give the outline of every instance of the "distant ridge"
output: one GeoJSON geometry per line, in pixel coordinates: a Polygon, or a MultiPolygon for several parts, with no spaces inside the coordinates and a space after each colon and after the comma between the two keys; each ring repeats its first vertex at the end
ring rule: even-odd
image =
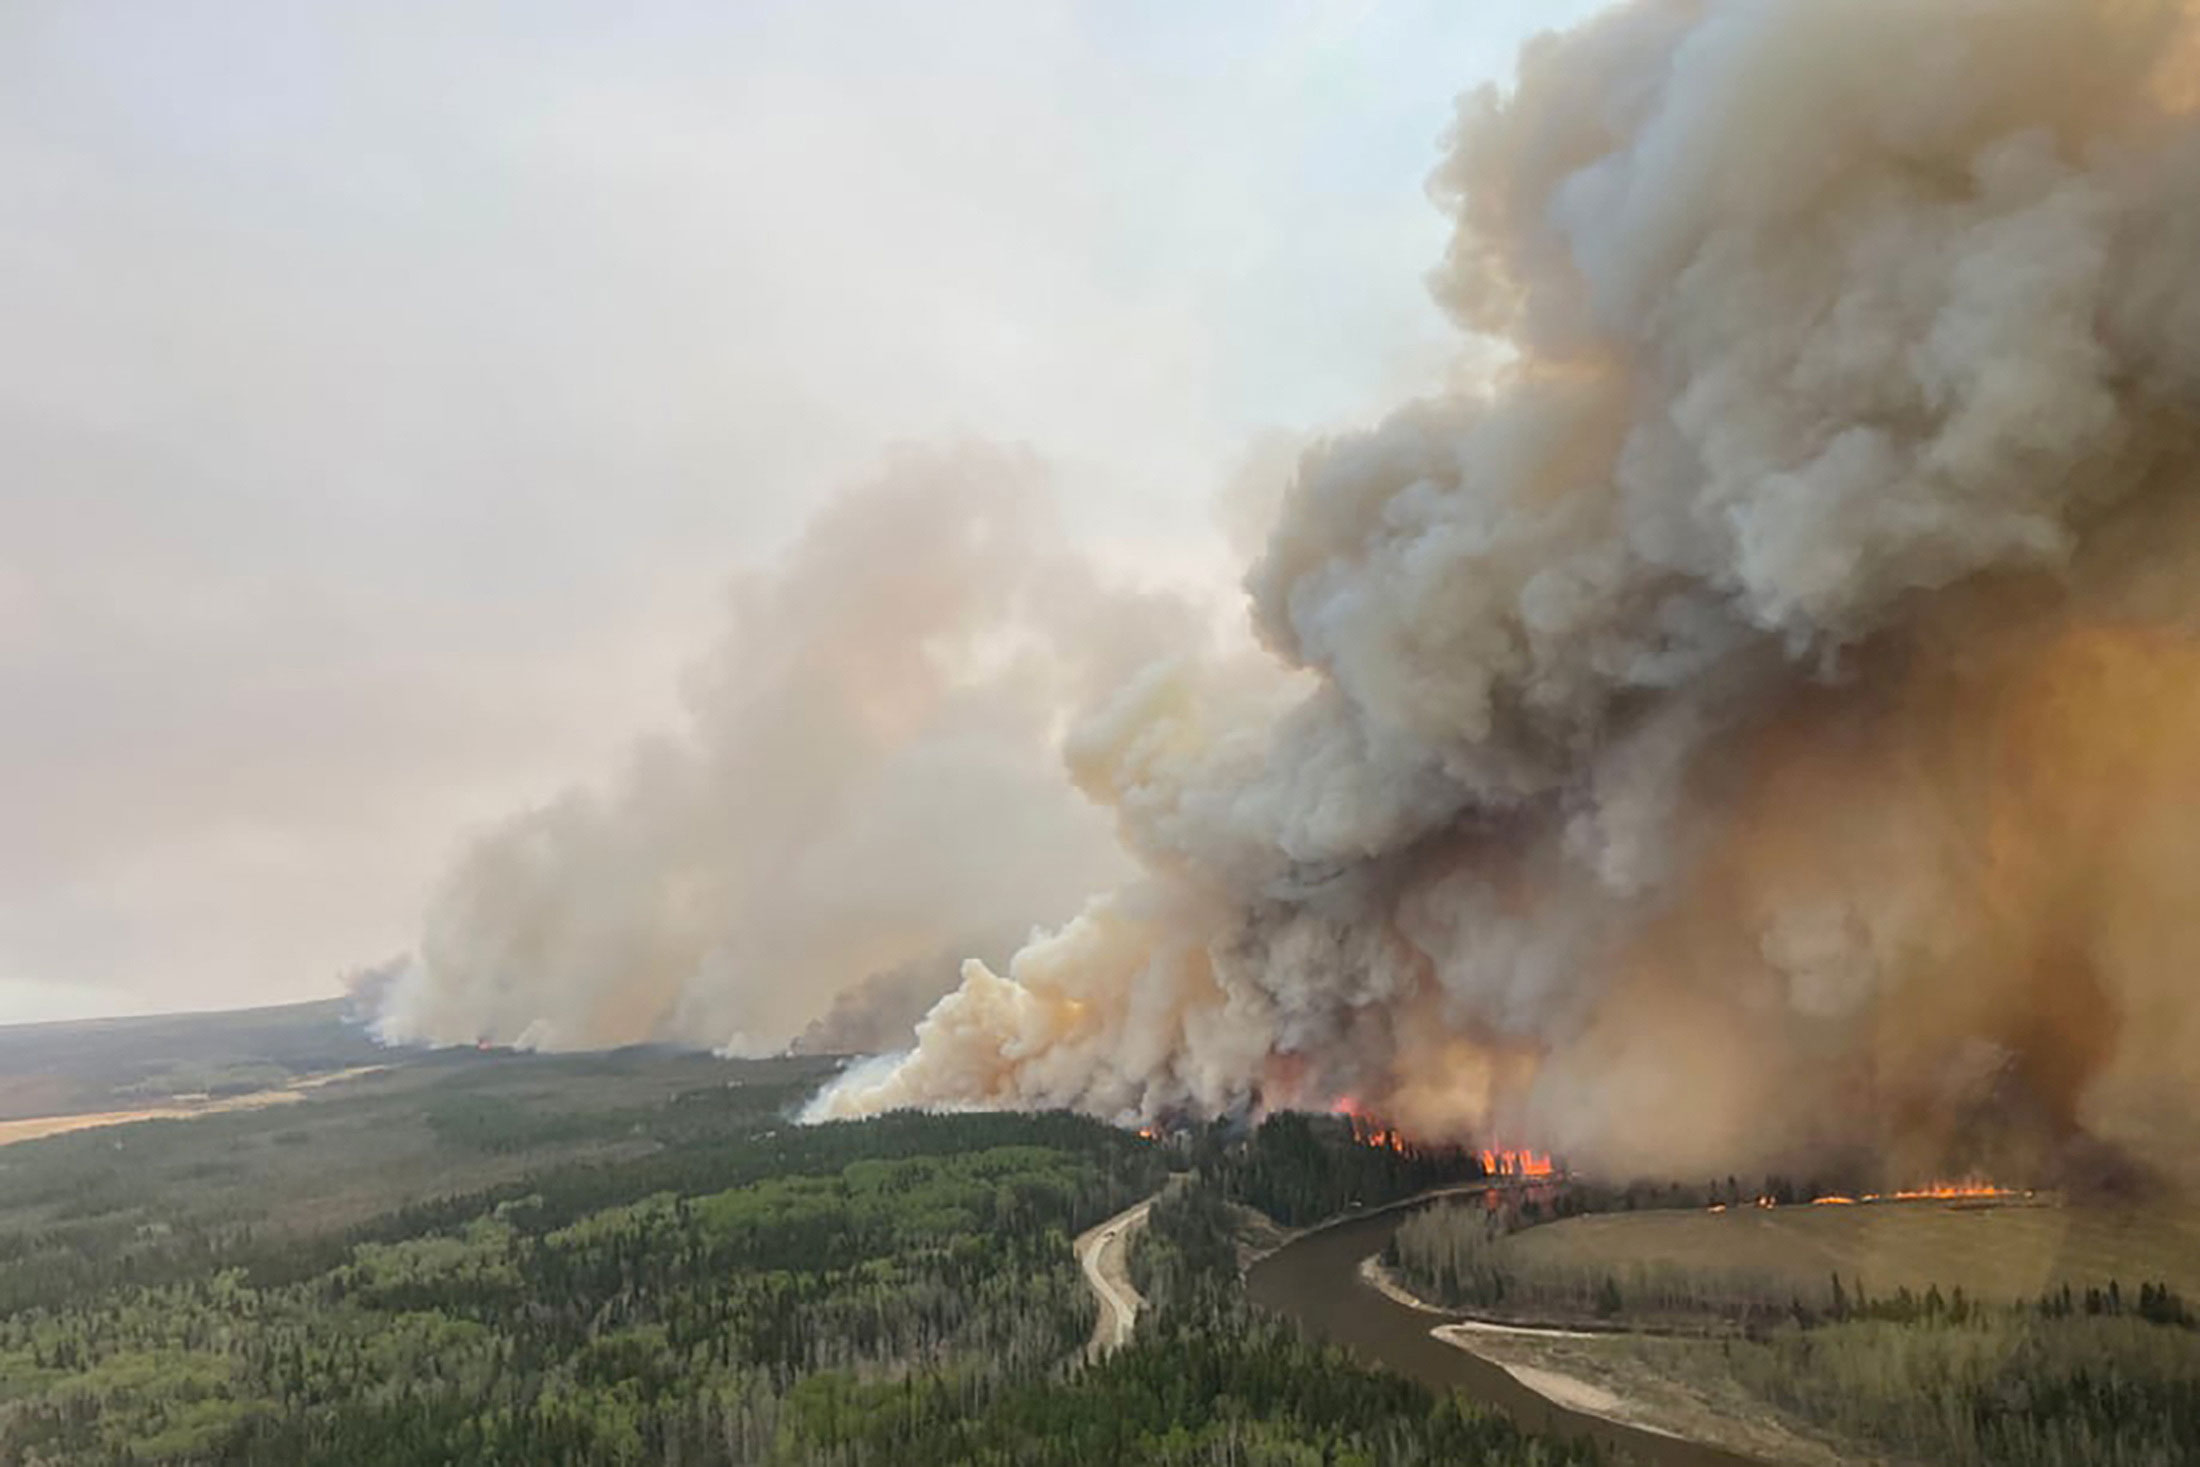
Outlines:
{"type": "Polygon", "coordinates": [[[188,1094],[223,1096],[282,1084],[292,1079],[374,1062],[384,1052],[364,1027],[349,1016],[347,1000],[339,998],[225,1011],[51,1021],[0,1026],[0,1121],[113,1110],[188,1094]]]}

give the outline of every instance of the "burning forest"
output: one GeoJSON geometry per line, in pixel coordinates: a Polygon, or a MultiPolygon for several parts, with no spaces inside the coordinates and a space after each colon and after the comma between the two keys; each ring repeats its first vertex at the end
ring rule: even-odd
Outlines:
{"type": "MultiPolygon", "coordinates": [[[[1485,1177],[1530,1180],[1554,1180],[1563,1174],[1563,1170],[1550,1156],[1533,1150],[1500,1146],[1484,1146],[1470,1151],[1485,1177]]],[[[1420,1144],[1392,1124],[1373,1114],[1359,1101],[1348,1096],[1332,1105],[1331,1112],[1348,1120],[1353,1138],[1361,1144],[1401,1152],[1420,1144]]]]}
{"type": "MultiPolygon", "coordinates": [[[[1386,1120],[1370,1139],[1506,1137],[1487,1169],[1531,1178],[1568,1164],[1623,1175],[1790,1169],[1853,1177],[1889,1198],[1912,1178],[1980,1173],[2031,1187],[2092,1167],[2174,1169],[2187,1154],[2200,1083],[2191,870],[2200,869],[2200,442],[2200,22],[2167,0],[2006,0],[1988,5],[1640,0],[1528,47],[1513,84],[1463,96],[1430,189],[1454,231],[1430,287],[1489,365],[1303,455],[1244,585],[1258,650],[1201,652],[1164,633],[1088,655],[1069,621],[1048,621],[1071,783],[1112,820],[1125,862],[1089,856],[1017,889],[1036,903],[1103,868],[1101,893],[1004,960],[970,958],[902,1053],[851,1069],[814,1107],[821,1118],[904,1108],[1070,1107],[1128,1124],[1357,1100],[1386,1120]]],[[[720,1044],[796,1031],[835,990],[1009,919],[992,898],[881,919],[821,973],[778,931],[770,860],[746,851],[732,874],[625,863],[669,817],[684,852],[712,849],[700,772],[508,840],[464,867],[384,1013],[391,1037],[586,1040],[602,1027],[720,1044]],[[551,999],[529,990],[528,963],[561,975],[551,999]]],[[[910,820],[911,848],[989,881],[1023,859],[1005,796],[972,819],[910,820]]],[[[988,586],[1031,587],[1044,545],[909,533],[909,555],[951,551],[988,586]]],[[[929,689],[889,657],[790,662],[796,687],[823,665],[867,667],[906,695],[862,728],[922,726],[929,689]]]]}
{"type": "Polygon", "coordinates": [[[975,964],[893,1067],[851,1078],[824,1102],[836,1115],[900,1104],[1068,1104],[1122,1116],[1350,1091],[1419,1135],[1517,1134],[1599,1168],[1777,1166],[1802,1158],[1875,1158],[1880,1181],[1973,1168],[2039,1181],[2100,1148],[2164,1161],[2189,1123],[2200,1006],[2185,975],[2200,686],[2192,583],[2199,298],[2178,259],[2200,227],[2194,22],[2179,6],[2056,3],[1985,6],[1633,4],[1528,49],[1516,88],[1467,96],[1433,189],[1457,225],[1433,288],[1465,327],[1503,341],[1512,359],[1493,381],[1422,402],[1306,456],[1247,589],[1266,647],[1303,682],[1251,708],[1180,663],[1149,669],[1074,733],[1069,761],[1147,871],[996,971],[975,964]]]}

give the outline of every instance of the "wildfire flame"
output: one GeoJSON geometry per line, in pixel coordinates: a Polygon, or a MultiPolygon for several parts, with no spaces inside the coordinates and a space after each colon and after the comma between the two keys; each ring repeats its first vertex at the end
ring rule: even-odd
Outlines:
{"type": "MultiPolygon", "coordinates": [[[[1809,1199],[1812,1206],[1851,1206],[1910,1201],[1983,1200],[2024,1198],[2034,1195],[2030,1190],[2003,1187],[1988,1180],[1973,1177],[1959,1180],[1937,1180],[1915,1188],[1900,1189],[1886,1193],[1828,1194],[1809,1199]]],[[[1767,1194],[1754,1199],[1754,1206],[1762,1210],[1779,1206],[1779,1201],[1767,1194]]],[[[1715,1214],[1727,1211],[1727,1204],[1713,1204],[1707,1209],[1715,1214]]]]}
{"type": "Polygon", "coordinates": [[[1900,1190],[1882,1196],[1869,1194],[1860,1200],[1867,1201],[1948,1200],[1982,1198],[2007,1198],[2031,1195],[2018,1189],[2004,1188],[1982,1179],[1971,1178],[1958,1181],[1935,1181],[1920,1189],[1900,1190]]]}
{"type": "Polygon", "coordinates": [[[1348,1096],[1340,1099],[1332,1106],[1331,1113],[1347,1119],[1354,1140],[1363,1145],[1402,1153],[1407,1149],[1404,1139],[1396,1129],[1385,1124],[1355,1098],[1348,1096]]]}
{"type": "Polygon", "coordinates": [[[1547,1179],[1557,1175],[1557,1166],[1549,1155],[1531,1150],[1503,1148],[1488,1148],[1479,1153],[1485,1175],[1496,1177],[1514,1177],[1534,1179],[1547,1179]]]}
{"type": "MultiPolygon", "coordinates": [[[[1561,1169],[1550,1155],[1525,1148],[1487,1147],[1478,1153],[1484,1175],[1493,1178],[1547,1180],[1559,1177],[1561,1169]]],[[[1398,1152],[1407,1151],[1409,1143],[1398,1130],[1378,1117],[1356,1098],[1347,1095],[1332,1105],[1332,1113],[1344,1117],[1350,1122],[1354,1138],[1362,1144],[1398,1152]]]]}

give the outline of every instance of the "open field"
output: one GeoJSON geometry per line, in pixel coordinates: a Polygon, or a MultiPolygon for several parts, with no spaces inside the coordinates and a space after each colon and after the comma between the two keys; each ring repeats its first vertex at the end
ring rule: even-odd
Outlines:
{"type": "Polygon", "coordinates": [[[1771,1287],[1819,1304],[1836,1272],[1851,1286],[1859,1278],[1874,1298],[1905,1287],[1919,1294],[1935,1286],[1945,1293],[1959,1287],[1976,1301],[2024,1302],[2066,1282],[2078,1290],[2119,1280],[2127,1291],[2143,1281],[2165,1282],[2188,1298],[2200,1296],[2200,1210],[2155,1206],[2122,1210],[2037,1203],[1911,1202],[1852,1207],[1740,1208],[1725,1212],[1661,1211],[1584,1216],[1525,1230],[1498,1241],[1492,1251],[1499,1264],[1533,1274],[1562,1270],[1624,1275],[1646,1265],[1715,1274],[1761,1276],[1771,1287]]]}

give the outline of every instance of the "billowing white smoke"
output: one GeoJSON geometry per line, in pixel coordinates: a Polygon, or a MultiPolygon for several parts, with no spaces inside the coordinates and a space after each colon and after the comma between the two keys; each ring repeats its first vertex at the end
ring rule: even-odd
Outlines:
{"type": "Polygon", "coordinates": [[[2192,596],[2119,601],[2133,559],[2163,555],[2195,477],[2188,427],[2200,381],[2200,121],[2192,111],[2193,26],[2179,6],[2142,0],[1678,0],[1630,5],[1527,49],[1514,87],[1467,96],[1433,190],[1458,223],[1433,289],[1463,326],[1509,344],[1511,365],[1487,387],[1420,402],[1306,455],[1248,585],[1275,677],[1222,683],[1179,661],[1133,677],[1067,745],[1079,787],[1111,806],[1145,873],[1018,954],[1004,976],[974,962],[899,1063],[850,1076],[817,1109],[840,1116],[905,1105],[1071,1105],[1122,1118],[1359,1094],[1422,1128],[1508,1128],[1586,1156],[1717,1166],[1813,1146],[1915,1143],[1928,1164],[1972,1143],[1918,1118],[2037,1105],[2047,1131],[2139,1135],[2118,1118],[2178,1113],[2200,1031],[2168,935],[2189,936],[2173,891],[2143,878],[2192,842],[2157,831],[2148,850],[2085,850],[2145,899],[2092,903],[2055,844],[2192,782],[2193,702],[2145,705],[2168,743],[2140,759],[2102,730],[2182,670],[2192,596]],[[2142,612],[2157,631],[2131,671],[2099,676],[2091,646],[2142,612]],[[2102,1035],[2143,1009],[2153,1050],[2102,1035]],[[2115,536],[2113,516],[2146,513],[2155,529],[2115,536]]]}
{"type": "Polygon", "coordinates": [[[991,948],[1123,871],[1104,820],[1061,781],[1055,749],[1065,713],[1186,632],[1184,611],[1157,599],[1110,594],[1063,545],[1034,463],[1020,454],[973,447],[903,456],[817,519],[779,565],[734,586],[726,634],[691,677],[687,729],[638,749],[623,779],[607,793],[577,791],[489,833],[445,881],[416,959],[399,970],[379,999],[379,1032],[394,1041],[497,1042],[556,1048],[668,1039],[743,1050],[781,1047],[845,996],[831,1029],[864,1033],[867,1007],[909,1008],[911,987],[950,987],[954,968],[936,954],[991,948]]]}

